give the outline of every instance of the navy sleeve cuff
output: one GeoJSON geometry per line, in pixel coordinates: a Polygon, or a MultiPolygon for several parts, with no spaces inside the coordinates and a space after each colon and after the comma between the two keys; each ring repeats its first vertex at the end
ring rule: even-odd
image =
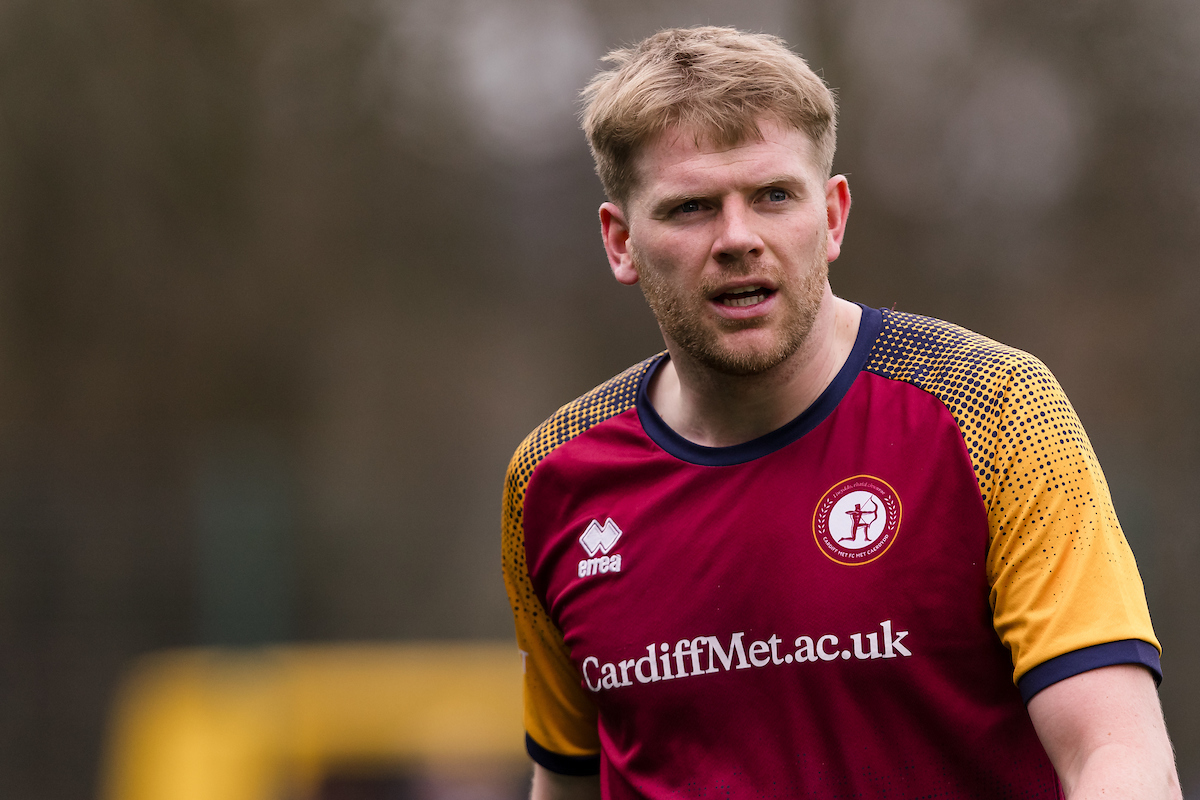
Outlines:
{"type": "Polygon", "coordinates": [[[1157,684],[1162,682],[1162,673],[1158,650],[1152,645],[1142,640],[1128,639],[1086,647],[1051,659],[1033,668],[1018,681],[1018,686],[1025,703],[1042,690],[1055,683],[1083,672],[1102,667],[1121,664],[1139,664],[1150,670],[1157,684]]]}
{"type": "Polygon", "coordinates": [[[600,759],[599,755],[589,756],[566,756],[547,750],[526,734],[525,739],[527,751],[533,761],[550,771],[559,774],[571,776],[591,776],[599,773],[600,759]]]}

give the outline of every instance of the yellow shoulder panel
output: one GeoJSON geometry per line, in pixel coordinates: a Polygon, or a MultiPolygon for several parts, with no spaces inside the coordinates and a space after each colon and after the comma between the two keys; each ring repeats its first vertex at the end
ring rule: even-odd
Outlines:
{"type": "Polygon", "coordinates": [[[541,747],[564,756],[596,755],[599,748],[595,707],[582,686],[581,677],[571,661],[562,634],[548,614],[533,589],[525,556],[523,513],[528,483],[537,465],[549,453],[600,422],[633,407],[640,379],[654,359],[647,359],[563,407],[530,434],[518,448],[509,465],[504,488],[502,528],[502,560],[505,583],[514,614],[517,640],[524,662],[525,730],[541,747]]]}
{"type": "Polygon", "coordinates": [[[1142,639],[1161,649],[1153,633],[1140,575],[1117,519],[1105,479],[1077,415],[1051,372],[1035,357],[939,320],[886,311],[884,325],[867,370],[913,384],[939,397],[956,420],[970,455],[988,516],[990,536],[987,563],[994,627],[1012,655],[1015,681],[1044,661],[1088,646],[1125,639],[1142,639]]]}

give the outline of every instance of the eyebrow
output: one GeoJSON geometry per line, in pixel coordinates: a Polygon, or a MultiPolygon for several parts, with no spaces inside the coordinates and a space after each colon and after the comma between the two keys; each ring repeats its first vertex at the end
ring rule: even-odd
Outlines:
{"type": "Polygon", "coordinates": [[[804,185],[806,181],[802,178],[794,175],[781,174],[773,177],[759,185],[764,186],[769,186],[782,184],[797,185],[804,185]]]}

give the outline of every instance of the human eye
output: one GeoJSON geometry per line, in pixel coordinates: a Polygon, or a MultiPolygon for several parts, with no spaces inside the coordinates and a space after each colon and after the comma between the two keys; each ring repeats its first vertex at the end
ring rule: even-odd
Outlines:
{"type": "Polygon", "coordinates": [[[688,200],[675,207],[675,212],[679,214],[689,214],[697,212],[701,210],[701,203],[697,200],[688,200]]]}
{"type": "Polygon", "coordinates": [[[767,189],[764,196],[770,203],[779,203],[784,202],[789,199],[790,193],[784,189],[776,187],[774,187],[767,189]]]}

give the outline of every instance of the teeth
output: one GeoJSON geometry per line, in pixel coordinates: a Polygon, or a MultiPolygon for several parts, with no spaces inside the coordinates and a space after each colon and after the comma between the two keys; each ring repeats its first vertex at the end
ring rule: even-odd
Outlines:
{"type": "Polygon", "coordinates": [[[761,286],[755,285],[729,290],[721,300],[722,304],[728,307],[743,307],[755,305],[762,302],[766,299],[767,291],[761,286]]]}
{"type": "Polygon", "coordinates": [[[750,306],[760,303],[765,298],[757,293],[749,296],[732,298],[723,300],[723,304],[727,306],[740,307],[750,306]]]}

